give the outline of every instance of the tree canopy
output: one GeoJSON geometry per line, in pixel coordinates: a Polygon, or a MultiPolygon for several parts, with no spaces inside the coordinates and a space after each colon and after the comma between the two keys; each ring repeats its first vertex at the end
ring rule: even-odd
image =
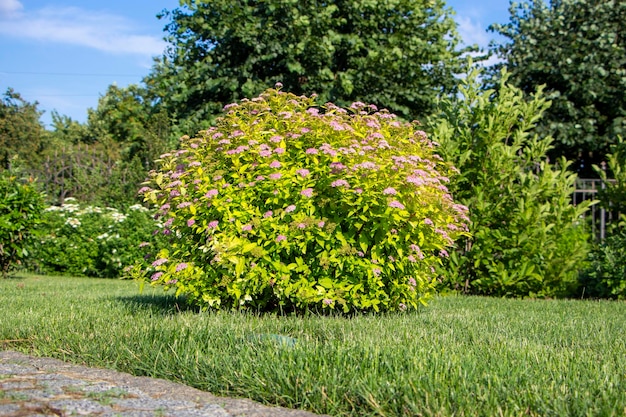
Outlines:
{"type": "Polygon", "coordinates": [[[179,124],[185,119],[194,127],[206,123],[227,104],[245,97],[252,97],[278,82],[284,84],[284,90],[297,94],[318,94],[321,102],[332,101],[340,106],[361,101],[384,107],[408,119],[431,114],[437,93],[453,91],[463,60],[457,46],[459,41],[451,9],[446,8],[443,0],[266,0],[217,0],[203,1],[183,0],[180,8],[162,14],[171,21],[166,26],[170,47],[145,80],[149,89],[164,105],[179,124]]]}
{"type": "Polygon", "coordinates": [[[93,140],[100,142],[112,142],[119,146],[122,158],[127,162],[138,156],[144,168],[151,168],[155,159],[171,145],[168,141],[170,133],[170,120],[163,107],[153,105],[145,88],[134,84],[123,88],[111,84],[103,96],[99,99],[97,109],[88,109],[88,128],[93,140]]]}
{"type": "Polygon", "coordinates": [[[529,0],[512,4],[510,8],[511,18],[509,23],[502,25],[492,25],[492,30],[506,37],[508,41],[495,46],[495,52],[506,61],[497,66],[506,66],[510,73],[509,82],[519,87],[527,93],[535,91],[539,85],[546,84],[546,95],[552,102],[538,128],[539,133],[552,135],[556,142],[552,154],[586,162],[582,169],[590,170],[591,164],[602,159],[615,139],[626,130],[626,45],[623,35],[626,31],[626,2],[614,0],[552,0],[549,5],[541,0],[529,0]]]}
{"type": "Polygon", "coordinates": [[[16,156],[25,161],[35,163],[35,159],[42,146],[42,140],[45,133],[45,129],[39,119],[42,113],[37,108],[38,102],[30,103],[23,99],[20,94],[9,88],[0,99],[0,168],[9,168],[11,159],[16,156]]]}

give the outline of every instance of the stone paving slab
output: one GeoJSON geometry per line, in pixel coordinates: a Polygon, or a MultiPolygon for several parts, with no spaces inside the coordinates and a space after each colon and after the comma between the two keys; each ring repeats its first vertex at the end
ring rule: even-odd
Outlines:
{"type": "Polygon", "coordinates": [[[110,370],[76,365],[49,358],[39,358],[12,351],[0,351],[0,417],[58,417],[81,416],[116,417],[311,417],[318,415],[303,411],[262,405],[251,400],[220,397],[180,384],[160,379],[141,377],[110,370]]]}

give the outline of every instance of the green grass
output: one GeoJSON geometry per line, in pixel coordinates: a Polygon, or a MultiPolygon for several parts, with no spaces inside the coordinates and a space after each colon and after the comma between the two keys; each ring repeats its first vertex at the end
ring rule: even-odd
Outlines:
{"type": "Polygon", "coordinates": [[[280,316],[235,312],[199,313],[182,308],[175,298],[149,288],[139,295],[136,283],[126,281],[43,277],[28,278],[0,280],[0,336],[2,347],[143,375],[170,379],[218,394],[251,398],[262,402],[339,416],[398,415],[450,416],[501,415],[605,416],[626,414],[626,302],[509,300],[472,297],[440,297],[418,313],[342,316],[280,316]]]}

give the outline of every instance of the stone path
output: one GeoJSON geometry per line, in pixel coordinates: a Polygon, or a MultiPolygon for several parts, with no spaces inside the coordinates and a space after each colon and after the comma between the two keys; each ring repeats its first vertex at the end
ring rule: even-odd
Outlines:
{"type": "Polygon", "coordinates": [[[97,416],[102,417],[259,417],[312,417],[318,416],[309,412],[264,406],[251,400],[223,398],[177,383],[145,377],[138,377],[110,370],[84,367],[49,358],[38,358],[11,351],[0,351],[0,416],[5,417],[97,416]]]}

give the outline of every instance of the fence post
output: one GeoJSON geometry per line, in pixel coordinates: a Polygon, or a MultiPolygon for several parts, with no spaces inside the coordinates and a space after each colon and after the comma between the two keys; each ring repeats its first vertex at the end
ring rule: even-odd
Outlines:
{"type": "MultiPolygon", "coordinates": [[[[600,223],[600,241],[604,241],[605,237],[606,215],[606,211],[605,209],[602,205],[600,210],[601,214],[600,223]]],[[[603,160],[603,162],[601,162],[601,166],[602,170],[606,172],[606,164],[603,160]]],[[[606,186],[604,181],[602,181],[601,184],[601,188],[604,190],[606,186]]]]}

